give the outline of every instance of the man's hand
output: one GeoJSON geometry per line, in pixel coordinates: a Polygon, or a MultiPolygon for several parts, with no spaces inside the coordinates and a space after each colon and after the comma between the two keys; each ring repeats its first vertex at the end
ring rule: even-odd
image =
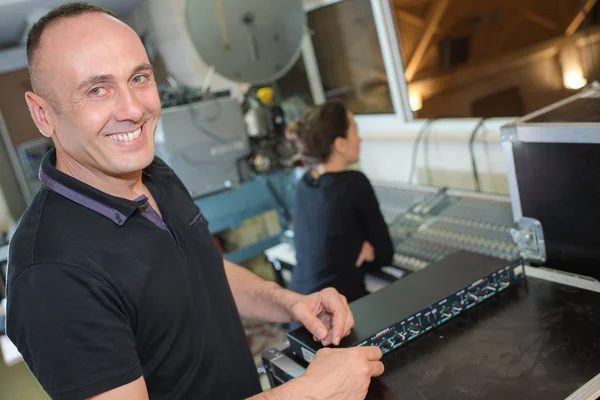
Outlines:
{"type": "Polygon", "coordinates": [[[384,371],[384,367],[381,361],[382,353],[379,347],[365,346],[346,349],[335,349],[327,348],[319,350],[306,371],[301,377],[297,378],[300,388],[306,385],[306,389],[302,389],[304,393],[311,393],[315,398],[319,398],[335,400],[340,399],[365,399],[372,377],[381,375],[384,371]]]}
{"type": "Polygon", "coordinates": [[[247,400],[278,400],[317,399],[340,400],[362,400],[366,397],[372,377],[381,375],[384,371],[384,367],[380,360],[383,352],[377,347],[369,346],[344,349],[336,349],[326,348],[319,350],[303,375],[285,384],[252,397],[247,400]]]}
{"type": "Polygon", "coordinates": [[[364,241],[362,247],[361,251],[357,259],[355,264],[357,268],[361,266],[365,261],[370,262],[374,261],[375,257],[375,251],[371,244],[367,241],[364,241]]]}
{"type": "Polygon", "coordinates": [[[340,294],[333,288],[328,288],[318,292],[307,296],[303,296],[289,309],[293,320],[305,326],[314,336],[315,340],[320,341],[325,346],[332,344],[339,345],[341,339],[349,334],[354,324],[354,318],[345,297],[340,294]]]}

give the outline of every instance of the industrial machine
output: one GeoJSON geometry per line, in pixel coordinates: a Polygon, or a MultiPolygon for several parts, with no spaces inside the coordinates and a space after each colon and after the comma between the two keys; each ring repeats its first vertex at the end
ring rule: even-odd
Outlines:
{"type": "Polygon", "coordinates": [[[300,56],[300,45],[305,29],[305,16],[302,0],[291,0],[283,2],[275,2],[268,0],[246,0],[242,2],[216,0],[218,1],[187,0],[186,18],[191,40],[204,61],[209,65],[214,66],[216,72],[233,81],[262,85],[271,83],[285,74],[293,65],[300,56]]]}
{"type": "Polygon", "coordinates": [[[300,155],[296,146],[285,134],[286,125],[306,109],[306,105],[294,106],[290,109],[290,101],[286,101],[288,116],[284,110],[283,105],[279,105],[275,100],[273,90],[269,87],[262,87],[255,92],[251,89],[246,93],[244,105],[245,112],[244,116],[250,143],[251,153],[248,162],[251,169],[257,173],[264,173],[276,170],[287,170],[302,164],[300,155]]]}
{"type": "Polygon", "coordinates": [[[238,166],[247,156],[250,150],[244,121],[238,101],[231,97],[217,97],[163,109],[160,121],[157,127],[155,139],[155,154],[163,159],[178,175],[192,196],[196,198],[224,190],[240,183],[240,171],[238,166]]]}
{"type": "Polygon", "coordinates": [[[161,90],[163,111],[156,138],[157,152],[176,172],[194,197],[200,197],[238,186],[255,174],[275,173],[286,167],[293,167],[292,159],[296,153],[294,146],[285,138],[284,130],[287,120],[283,110],[269,85],[288,71],[300,56],[300,46],[305,28],[305,17],[301,0],[274,3],[267,0],[249,0],[242,3],[221,1],[187,0],[186,5],[187,26],[191,40],[201,57],[211,68],[202,88],[189,88],[175,83],[175,87],[161,90]],[[213,71],[231,80],[250,85],[242,103],[227,93],[211,93],[210,82],[213,71]]]}
{"type": "MultiPolygon", "coordinates": [[[[301,0],[274,2],[267,0],[249,0],[244,2],[188,0],[186,6],[187,27],[192,42],[204,62],[210,66],[210,72],[201,88],[187,87],[171,79],[172,87],[159,89],[163,110],[156,137],[156,154],[167,162],[178,175],[209,221],[211,232],[215,234],[227,229],[239,227],[248,219],[272,210],[277,211],[282,229],[287,229],[292,220],[288,207],[296,175],[293,169],[297,164],[296,149],[285,137],[283,129],[291,116],[287,115],[272,87],[273,82],[288,72],[300,55],[300,46],[305,30],[305,17],[301,0]],[[249,86],[243,100],[236,99],[228,91],[216,92],[209,90],[212,73],[217,73],[229,79],[249,86]]],[[[226,259],[237,263],[261,254],[265,249],[279,243],[280,234],[263,238],[254,244],[223,254],[226,259]]]]}

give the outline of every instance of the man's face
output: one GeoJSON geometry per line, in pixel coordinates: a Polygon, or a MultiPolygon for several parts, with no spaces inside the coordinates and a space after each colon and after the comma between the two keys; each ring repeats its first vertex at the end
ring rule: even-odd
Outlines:
{"type": "Polygon", "coordinates": [[[154,134],[160,115],[161,106],[151,66],[144,48],[137,34],[124,24],[106,15],[94,13],[70,18],[50,26],[43,35],[38,55],[39,83],[44,86],[53,106],[45,114],[52,132],[43,133],[52,136],[58,151],[66,158],[66,162],[96,174],[122,176],[141,170],[152,162],[154,155],[154,134]]]}

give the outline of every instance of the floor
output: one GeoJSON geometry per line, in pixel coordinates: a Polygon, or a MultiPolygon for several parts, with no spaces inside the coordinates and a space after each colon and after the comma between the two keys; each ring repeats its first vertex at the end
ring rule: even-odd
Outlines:
{"type": "MultiPolygon", "coordinates": [[[[263,352],[282,343],[286,340],[285,327],[280,324],[275,324],[251,321],[244,321],[244,325],[248,342],[258,369],[261,372],[262,364],[260,357],[263,352]]],[[[266,280],[274,280],[274,274],[272,266],[261,256],[247,262],[243,264],[249,269],[266,280]]],[[[266,390],[270,388],[268,379],[264,373],[260,373],[262,388],[266,390]]]]}
{"type": "Polygon", "coordinates": [[[50,398],[45,394],[24,363],[20,363],[16,365],[9,367],[4,364],[0,359],[0,399],[5,400],[46,400],[50,398]]]}

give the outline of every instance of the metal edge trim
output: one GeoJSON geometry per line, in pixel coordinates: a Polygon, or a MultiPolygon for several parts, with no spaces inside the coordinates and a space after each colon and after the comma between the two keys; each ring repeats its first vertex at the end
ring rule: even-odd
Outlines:
{"type": "Polygon", "coordinates": [[[380,49],[384,63],[384,67],[388,78],[388,86],[391,98],[394,108],[394,114],[406,121],[410,121],[414,119],[414,114],[410,107],[408,89],[408,85],[405,79],[405,67],[401,55],[401,44],[398,38],[398,32],[396,26],[396,21],[391,0],[371,0],[371,9],[380,45],[380,49]]]}
{"type": "Polygon", "coordinates": [[[520,118],[513,122],[517,126],[548,112],[555,109],[563,106],[581,97],[585,97],[589,96],[590,90],[584,90],[557,102],[549,105],[531,113],[520,118]]]}
{"type": "Polygon", "coordinates": [[[311,34],[305,26],[305,32],[301,44],[302,55],[310,90],[313,101],[317,106],[325,103],[326,99],[321,75],[320,73],[312,39],[311,34]]]}
{"type": "Polygon", "coordinates": [[[515,223],[523,217],[522,209],[516,174],[516,170],[514,162],[514,158],[512,142],[503,142],[502,144],[503,152],[505,157],[506,171],[513,214],[513,218],[515,223]]]}
{"type": "Polygon", "coordinates": [[[525,266],[527,276],[536,278],[556,283],[574,287],[595,292],[600,293],[600,282],[592,278],[544,267],[539,267],[525,266]]]}
{"type": "Polygon", "coordinates": [[[424,194],[438,193],[441,189],[438,187],[430,186],[415,184],[411,184],[403,182],[388,181],[382,180],[371,180],[372,186],[376,189],[380,188],[382,189],[403,190],[407,190],[421,192],[424,194]]]}
{"type": "Polygon", "coordinates": [[[450,196],[455,196],[469,198],[474,199],[485,200],[503,203],[510,203],[510,197],[506,195],[492,193],[480,192],[475,192],[466,190],[454,189],[449,189],[446,193],[450,196]]]}
{"type": "Polygon", "coordinates": [[[519,141],[533,143],[562,143],[585,144],[600,144],[600,136],[599,132],[600,124],[584,126],[578,126],[562,124],[560,125],[551,125],[543,127],[537,126],[523,126],[517,128],[517,136],[519,141]]]}
{"type": "Polygon", "coordinates": [[[566,400],[596,400],[599,398],[590,396],[600,396],[600,374],[598,374],[579,389],[568,397],[566,400]]]}

